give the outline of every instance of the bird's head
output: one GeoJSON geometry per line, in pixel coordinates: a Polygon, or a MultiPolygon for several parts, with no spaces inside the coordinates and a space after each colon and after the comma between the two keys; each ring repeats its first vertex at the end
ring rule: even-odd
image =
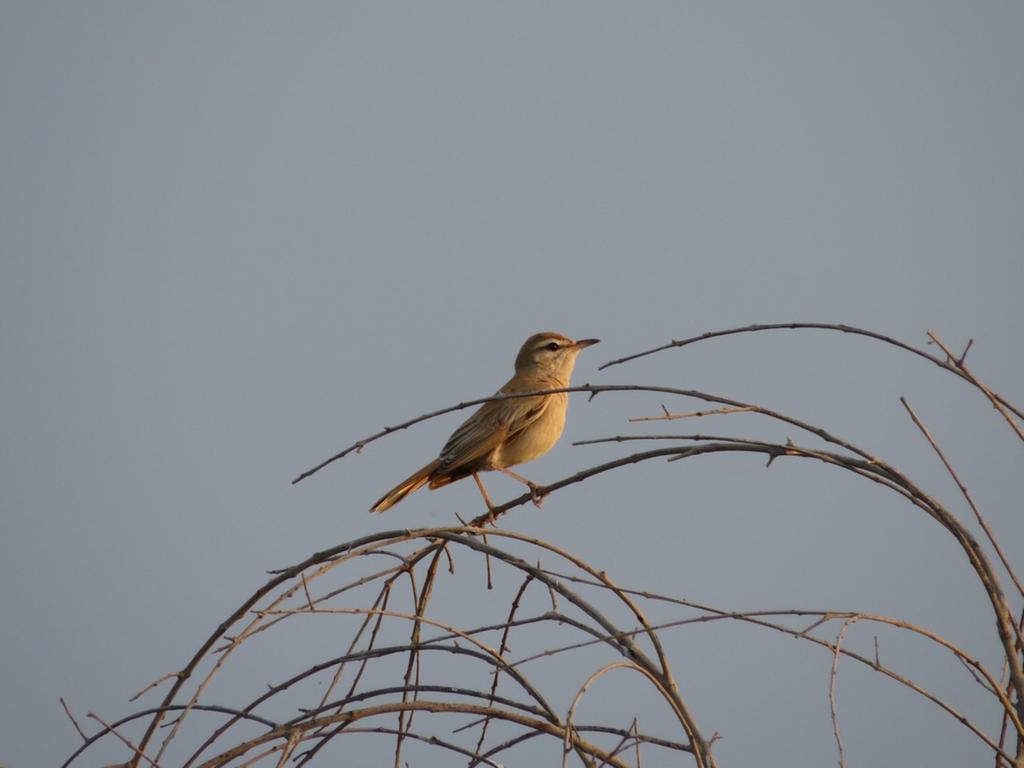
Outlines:
{"type": "Polygon", "coordinates": [[[576,341],[555,332],[543,332],[530,336],[523,345],[515,361],[516,374],[536,375],[554,378],[567,386],[571,376],[578,353],[586,347],[598,343],[599,339],[585,339],[576,341]]]}

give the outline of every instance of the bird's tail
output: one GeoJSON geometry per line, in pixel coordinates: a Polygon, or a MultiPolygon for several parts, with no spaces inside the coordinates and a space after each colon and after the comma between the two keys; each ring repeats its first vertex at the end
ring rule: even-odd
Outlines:
{"type": "Polygon", "coordinates": [[[431,476],[440,466],[440,460],[435,460],[422,468],[400,483],[386,494],[371,508],[371,512],[383,512],[395,505],[409,494],[431,481],[431,488],[435,487],[431,476]]]}

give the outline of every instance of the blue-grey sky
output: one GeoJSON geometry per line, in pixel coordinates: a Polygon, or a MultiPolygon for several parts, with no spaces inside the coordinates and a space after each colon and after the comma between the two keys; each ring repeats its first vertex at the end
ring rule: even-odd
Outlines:
{"type": "MultiPolygon", "coordinates": [[[[377,496],[437,452],[459,415],[394,436],[292,488],[294,474],[385,424],[492,391],[506,379],[521,340],[539,329],[603,339],[579,358],[576,381],[689,386],[761,403],[819,423],[903,465],[962,516],[968,512],[896,400],[905,394],[946,447],[1013,557],[1022,550],[1020,447],[984,400],[947,374],[864,340],[810,333],[724,340],[597,372],[605,360],[702,331],[757,322],[809,320],[855,323],[921,344],[930,328],[958,347],[975,338],[969,361],[993,388],[1020,402],[1024,223],[1024,9],[1008,2],[303,3],[5,3],[0,31],[0,507],[0,766],[54,765],[78,742],[57,701],[110,718],[131,710],[126,698],[152,679],[181,665],[210,630],[265,579],[265,571],[376,529],[447,524],[481,506],[470,482],[412,497],[381,519],[365,512],[377,496]]],[[[990,613],[961,552],[920,511],[819,467],[711,457],[603,476],[508,516],[502,524],[568,547],[626,583],[737,609],[810,607],[884,612],[928,625],[999,669],[990,613]]],[[[671,633],[674,662],[699,723],[724,735],[714,750],[722,765],[824,765],[836,760],[826,701],[829,655],[735,627],[671,633]]],[[[840,703],[849,764],[965,765],[989,760],[976,739],[934,708],[874,674],[841,665],[840,703]]],[[[523,473],[542,483],[623,452],[621,447],[570,447],[571,440],[636,430],[625,418],[656,413],[662,399],[639,395],[573,400],[564,441],[523,473]]],[[[955,661],[893,642],[888,659],[997,732],[997,714],[955,661]]],[[[679,429],[790,436],[744,416],[679,429]]],[[[520,489],[499,477],[488,484],[502,500],[520,489]]],[[[852,629],[848,642],[871,647],[871,630],[852,629]]]]}

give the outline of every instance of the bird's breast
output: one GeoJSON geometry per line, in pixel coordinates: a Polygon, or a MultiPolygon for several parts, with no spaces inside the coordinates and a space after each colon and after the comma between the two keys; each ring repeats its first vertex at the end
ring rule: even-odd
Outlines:
{"type": "Polygon", "coordinates": [[[543,413],[530,425],[499,446],[491,457],[491,462],[495,468],[510,467],[536,459],[549,451],[557,442],[563,432],[568,402],[568,397],[565,392],[549,396],[543,413]]]}

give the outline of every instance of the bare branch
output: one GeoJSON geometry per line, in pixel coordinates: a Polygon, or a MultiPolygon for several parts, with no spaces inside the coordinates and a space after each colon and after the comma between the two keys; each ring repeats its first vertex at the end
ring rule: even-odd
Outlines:
{"type": "Polygon", "coordinates": [[[88,743],[89,739],[83,731],[78,722],[71,711],[64,698],[60,697],[60,702],[67,716],[71,721],[75,729],[82,738],[84,742],[88,743]]]}
{"type": "Polygon", "coordinates": [[[1007,401],[984,384],[969,370],[963,362],[970,344],[959,358],[955,357],[951,351],[934,332],[928,330],[927,335],[947,355],[947,367],[951,367],[960,375],[981,391],[989,400],[993,406],[1004,418],[1020,439],[1024,442],[1024,428],[1014,417],[1018,419],[1024,419],[1024,412],[1007,401]]]}
{"type": "Polygon", "coordinates": [[[829,689],[828,696],[833,727],[833,731],[837,746],[839,768],[846,768],[845,755],[838,716],[836,697],[836,689],[838,662],[840,657],[842,641],[846,631],[859,617],[853,616],[844,621],[837,635],[833,648],[833,658],[831,667],[829,689]]]}
{"type": "MultiPolygon", "coordinates": [[[[588,385],[484,398],[428,413],[366,437],[296,478],[295,482],[379,439],[431,418],[489,401],[560,393],[649,393],[694,399],[711,404],[702,410],[676,411],[662,403],[660,415],[633,418],[644,423],[748,412],[785,427],[778,441],[723,435],[624,435],[581,441],[577,444],[658,440],[657,446],[584,468],[549,485],[506,501],[464,526],[383,531],[318,552],[298,564],[278,571],[209,635],[181,670],[164,676],[139,692],[138,696],[169,680],[162,704],[106,726],[87,737],[62,699],[62,706],[84,742],[67,765],[110,733],[132,749],[131,766],[160,766],[173,742],[195,750],[183,768],[273,763],[303,768],[357,732],[391,739],[395,768],[411,762],[421,748],[441,748],[476,765],[496,765],[536,736],[563,744],[563,762],[573,751],[584,765],[639,766],[645,750],[666,749],[690,754],[696,768],[715,768],[712,747],[720,732],[705,740],[690,703],[683,697],[662,634],[688,626],[729,621],[784,634],[828,651],[831,658],[828,699],[841,768],[845,767],[845,748],[838,717],[837,692],[839,658],[851,659],[913,691],[964,726],[1004,764],[1024,768],[1024,669],[1020,655],[1024,631],[1004,593],[990,554],[956,516],[897,467],[822,427],[759,405],[694,390],[631,384],[588,385]],[[717,454],[748,454],[761,460],[802,459],[843,470],[898,494],[950,533],[966,555],[990,605],[1006,668],[1005,684],[965,650],[928,629],[897,618],[848,611],[799,609],[731,611],[680,598],[622,587],[605,571],[555,544],[515,532],[483,526],[516,507],[590,478],[652,459],[670,462],[717,454]],[[996,741],[950,701],[880,661],[877,635],[872,659],[845,646],[845,631],[856,621],[882,624],[945,650],[1004,711],[1003,732],[996,741]],[[279,629],[313,621],[339,634],[334,658],[298,659],[275,685],[258,685],[246,702],[230,708],[206,704],[212,682],[250,640],[268,643],[289,637],[279,629]],[[659,693],[658,705],[671,713],[669,734],[642,734],[632,711],[610,723],[576,724],[577,710],[595,681],[618,668],[641,674],[659,693]],[[562,654],[589,663],[582,686],[568,688],[554,676],[534,675],[547,665],[529,662],[562,654]],[[453,577],[457,558],[470,559],[469,573],[485,567],[487,581],[453,577]],[[532,609],[526,593],[534,582],[546,592],[551,605],[532,609]],[[117,731],[129,721],[144,734],[136,745],[117,731]],[[284,723],[256,715],[288,708],[284,723]],[[833,621],[842,623],[832,641],[821,628],[833,621]],[[1017,756],[1004,743],[1008,731],[1017,735],[1017,756]],[[451,679],[435,679],[451,668],[459,671],[451,679]]],[[[927,360],[978,388],[1021,436],[1020,411],[992,391],[964,365],[970,342],[957,357],[931,332],[945,359],[877,333],[843,325],[794,323],[750,326],[705,334],[609,363],[616,364],[664,349],[727,335],[781,329],[814,328],[865,336],[927,360]]],[[[1021,597],[1024,589],[973,498],[932,435],[903,398],[904,407],[949,472],[1021,597]]]]}
{"type": "Polygon", "coordinates": [[[1007,573],[1017,589],[1019,594],[1024,598],[1024,587],[1014,571],[994,534],[966,486],[960,478],[930,432],[911,407],[905,398],[901,396],[900,401],[941,461],[956,484],[974,514],[977,521],[985,533],[988,540],[997,554],[1007,573]]]}
{"type": "Polygon", "coordinates": [[[612,360],[599,366],[600,370],[673,348],[681,347],[707,340],[732,335],[777,330],[790,330],[807,329],[836,331],[848,334],[865,336],[899,348],[923,358],[947,370],[952,370],[943,360],[905,343],[883,334],[843,324],[804,322],[757,324],[717,331],[708,332],[681,340],[674,340],[664,345],[612,360]]]}
{"type": "Polygon", "coordinates": [[[159,768],[158,764],[147,756],[130,740],[118,732],[115,726],[108,725],[103,719],[94,713],[88,712],[87,717],[96,721],[128,747],[133,753],[136,759],[141,758],[154,768],[159,768]]]}
{"type": "Polygon", "coordinates": [[[756,409],[749,406],[737,407],[724,407],[716,409],[699,410],[682,413],[672,413],[662,404],[663,415],[659,416],[639,417],[632,417],[627,420],[631,423],[653,421],[669,421],[687,418],[695,418],[713,415],[725,415],[737,413],[741,413],[756,412],[756,409]]]}

